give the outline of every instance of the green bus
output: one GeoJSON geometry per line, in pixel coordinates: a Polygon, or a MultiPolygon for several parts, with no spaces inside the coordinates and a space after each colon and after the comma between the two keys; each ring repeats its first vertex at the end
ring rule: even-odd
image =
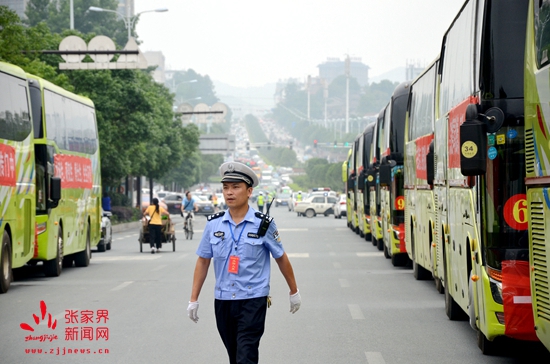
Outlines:
{"type": "Polygon", "coordinates": [[[31,262],[43,261],[45,276],[60,276],[63,267],[75,265],[79,267],[88,266],[91,256],[91,249],[97,246],[101,237],[101,182],[98,134],[94,104],[90,99],[74,94],[43,79],[32,75],[27,75],[31,104],[32,119],[34,126],[34,150],[36,162],[36,206],[37,244],[31,262]],[[61,179],[61,194],[59,201],[54,201],[51,195],[51,182],[57,178],[61,179]]]}
{"type": "Polygon", "coordinates": [[[550,281],[549,277],[550,247],[550,61],[548,52],[550,48],[550,28],[548,24],[550,17],[550,0],[530,1],[528,13],[525,59],[525,128],[526,150],[525,154],[526,172],[526,181],[529,229],[530,272],[531,294],[536,334],[543,344],[550,350],[550,281]]]}

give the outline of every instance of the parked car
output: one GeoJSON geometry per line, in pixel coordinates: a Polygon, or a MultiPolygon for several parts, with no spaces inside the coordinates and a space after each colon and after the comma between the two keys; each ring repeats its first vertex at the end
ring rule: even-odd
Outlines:
{"type": "Polygon", "coordinates": [[[305,216],[311,218],[318,214],[322,214],[325,216],[327,216],[334,213],[333,208],[334,203],[338,200],[336,197],[325,195],[314,195],[309,197],[303,201],[296,203],[295,208],[296,213],[297,211],[297,216],[305,216]]]}
{"type": "MultiPolygon", "coordinates": [[[[142,212],[145,212],[146,208],[150,205],[150,196],[148,195],[142,195],[141,198],[141,206],[142,212]]],[[[159,198],[159,206],[163,207],[163,208],[167,209],[167,205],[161,200],[159,198]]]]}
{"type": "Polygon", "coordinates": [[[112,226],[110,218],[113,214],[109,211],[102,210],[101,231],[101,237],[96,249],[100,252],[104,252],[111,249],[112,237],[112,226]]]}
{"type": "Polygon", "coordinates": [[[210,215],[214,213],[214,207],[212,201],[208,199],[208,196],[204,195],[194,195],[194,196],[198,209],[199,210],[194,213],[197,215],[210,215]]]}
{"type": "Polygon", "coordinates": [[[180,214],[181,212],[181,207],[183,199],[183,195],[174,193],[165,196],[162,200],[166,205],[167,209],[170,214],[180,214]]]}
{"type": "Polygon", "coordinates": [[[339,219],[343,216],[347,216],[347,206],[346,195],[342,193],[339,197],[337,202],[333,205],[334,217],[339,219]]]}

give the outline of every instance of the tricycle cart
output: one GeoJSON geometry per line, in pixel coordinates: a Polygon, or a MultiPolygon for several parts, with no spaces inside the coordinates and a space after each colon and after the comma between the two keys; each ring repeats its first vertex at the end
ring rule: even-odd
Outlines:
{"type": "MultiPolygon", "coordinates": [[[[175,250],[175,243],[176,241],[174,224],[168,216],[162,216],[161,244],[172,243],[173,252],[175,250]]],[[[150,237],[148,223],[148,219],[142,218],[140,229],[139,239],[138,239],[140,247],[140,252],[143,252],[143,244],[150,245],[150,240],[149,242],[150,237]]]]}

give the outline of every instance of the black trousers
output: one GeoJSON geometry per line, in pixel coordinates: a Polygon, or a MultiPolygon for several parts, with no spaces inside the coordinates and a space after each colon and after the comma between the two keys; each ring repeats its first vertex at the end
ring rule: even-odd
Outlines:
{"type": "Polygon", "coordinates": [[[225,346],[230,360],[230,364],[247,364],[258,363],[259,359],[259,343],[264,331],[267,306],[267,297],[260,297],[258,298],[239,300],[215,300],[215,312],[218,331],[225,346]]]}
{"type": "Polygon", "coordinates": [[[152,248],[154,247],[159,248],[161,247],[161,243],[162,225],[157,225],[149,224],[148,227],[149,231],[149,235],[150,247],[152,248]]]}

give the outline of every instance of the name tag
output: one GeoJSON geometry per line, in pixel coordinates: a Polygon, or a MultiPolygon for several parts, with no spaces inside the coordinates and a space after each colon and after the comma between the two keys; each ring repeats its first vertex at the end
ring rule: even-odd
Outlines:
{"type": "Polygon", "coordinates": [[[241,259],[237,256],[230,256],[228,267],[228,273],[237,274],[238,274],[239,266],[239,259],[241,259]]]}

